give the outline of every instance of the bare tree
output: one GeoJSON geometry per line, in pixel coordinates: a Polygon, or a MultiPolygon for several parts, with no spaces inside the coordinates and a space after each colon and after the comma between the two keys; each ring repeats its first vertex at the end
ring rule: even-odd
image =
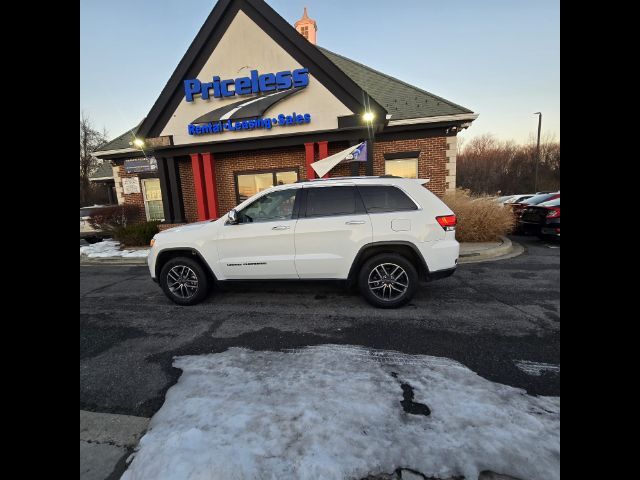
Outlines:
{"type": "Polygon", "coordinates": [[[106,142],[107,134],[105,130],[101,133],[93,127],[90,119],[82,112],[80,122],[80,202],[81,206],[85,204],[89,197],[91,192],[91,186],[89,178],[97,166],[97,160],[93,154],[100,146],[106,142]]]}
{"type": "MultiPolygon", "coordinates": [[[[535,167],[537,159],[535,138],[526,144],[519,145],[512,141],[501,141],[490,135],[483,135],[469,140],[457,156],[457,183],[460,187],[468,189],[475,194],[503,195],[507,194],[528,193],[532,191],[534,183],[535,167]]],[[[553,136],[545,135],[541,142],[538,180],[539,188],[543,190],[557,190],[560,186],[560,145],[553,136]]]]}

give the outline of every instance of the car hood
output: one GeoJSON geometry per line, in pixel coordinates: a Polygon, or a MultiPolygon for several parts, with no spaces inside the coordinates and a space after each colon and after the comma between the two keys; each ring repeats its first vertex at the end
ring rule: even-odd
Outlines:
{"type": "Polygon", "coordinates": [[[211,223],[212,223],[212,220],[204,220],[206,221],[197,222],[179,226],[164,230],[156,235],[162,235],[166,233],[174,233],[191,231],[198,230],[211,223]]]}

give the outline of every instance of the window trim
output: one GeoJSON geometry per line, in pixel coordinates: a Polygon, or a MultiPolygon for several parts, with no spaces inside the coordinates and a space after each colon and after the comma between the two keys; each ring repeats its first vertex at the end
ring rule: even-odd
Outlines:
{"type": "Polygon", "coordinates": [[[371,185],[357,185],[358,189],[365,211],[369,215],[382,214],[386,214],[398,212],[413,212],[422,210],[421,206],[411,195],[398,185],[382,184],[375,184],[371,185]],[[414,204],[416,208],[410,209],[400,209],[387,211],[369,212],[364,201],[362,194],[359,189],[361,187],[381,187],[394,188],[398,190],[403,194],[414,204]]]}
{"type": "Polygon", "coordinates": [[[144,178],[140,178],[141,186],[141,192],[143,197],[143,201],[145,212],[146,220],[147,222],[156,221],[165,222],[164,213],[164,202],[161,196],[160,201],[163,206],[163,218],[159,219],[151,220],[150,218],[150,214],[148,206],[148,201],[159,201],[157,200],[147,200],[146,193],[146,182],[149,180],[158,180],[161,194],[162,196],[162,189],[160,179],[156,176],[151,176],[144,178]]]}
{"type": "MultiPolygon", "coordinates": [[[[276,219],[258,222],[239,222],[232,225],[236,226],[243,225],[248,225],[278,222],[283,222],[297,220],[300,208],[301,198],[303,194],[302,191],[303,189],[299,187],[291,187],[265,193],[259,196],[253,201],[241,209],[235,211],[240,214],[256,202],[268,195],[283,191],[294,191],[295,193],[294,203],[292,211],[292,215],[290,219],[276,219]]],[[[224,225],[230,225],[227,220],[224,225]]]]}
{"type": "MultiPolygon", "coordinates": [[[[408,157],[392,158],[386,158],[385,156],[385,175],[392,175],[391,173],[387,173],[387,163],[402,160],[415,160],[416,168],[416,175],[415,179],[416,179],[420,178],[419,173],[419,156],[406,156],[408,157]]],[[[400,177],[403,178],[414,178],[412,177],[400,177]]]]}
{"type": "Polygon", "coordinates": [[[421,151],[403,151],[405,152],[384,153],[383,155],[385,160],[395,160],[411,158],[419,158],[421,151]]]}
{"type": "Polygon", "coordinates": [[[359,191],[356,184],[351,185],[320,185],[307,188],[308,187],[303,188],[304,196],[300,204],[299,215],[298,219],[310,219],[321,218],[340,217],[358,215],[368,215],[359,191]],[[317,188],[354,188],[356,200],[356,208],[355,212],[349,213],[332,214],[322,215],[315,215],[309,216],[307,215],[308,201],[308,192],[317,188]]]}
{"type": "Polygon", "coordinates": [[[274,169],[267,169],[245,170],[235,171],[233,172],[234,178],[234,183],[236,199],[236,206],[241,203],[239,191],[238,177],[242,175],[254,175],[261,174],[272,173],[272,186],[276,186],[276,173],[285,172],[295,172],[296,176],[296,181],[300,180],[299,166],[292,166],[290,167],[286,167],[274,169]]]}

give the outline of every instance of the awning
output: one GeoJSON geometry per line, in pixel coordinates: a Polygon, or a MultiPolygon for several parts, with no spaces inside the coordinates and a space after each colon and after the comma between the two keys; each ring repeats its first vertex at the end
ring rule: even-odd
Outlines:
{"type": "Polygon", "coordinates": [[[365,162],[367,159],[367,146],[366,141],[348,148],[335,154],[311,164],[318,177],[323,177],[337,165],[343,163],[348,163],[356,161],[365,162]]]}

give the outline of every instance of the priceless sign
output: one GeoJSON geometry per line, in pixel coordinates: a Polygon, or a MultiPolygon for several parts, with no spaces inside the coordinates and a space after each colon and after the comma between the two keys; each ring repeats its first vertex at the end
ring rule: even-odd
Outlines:
{"type": "Polygon", "coordinates": [[[291,71],[283,71],[276,73],[259,74],[258,70],[252,70],[249,77],[241,77],[233,79],[220,80],[219,76],[212,76],[212,82],[202,82],[197,79],[184,80],[185,101],[189,102],[194,101],[194,95],[200,95],[202,99],[209,99],[212,93],[214,98],[227,97],[238,95],[245,95],[278,90],[285,90],[294,87],[303,87],[307,86],[309,82],[308,75],[308,69],[304,68],[291,71]]]}

